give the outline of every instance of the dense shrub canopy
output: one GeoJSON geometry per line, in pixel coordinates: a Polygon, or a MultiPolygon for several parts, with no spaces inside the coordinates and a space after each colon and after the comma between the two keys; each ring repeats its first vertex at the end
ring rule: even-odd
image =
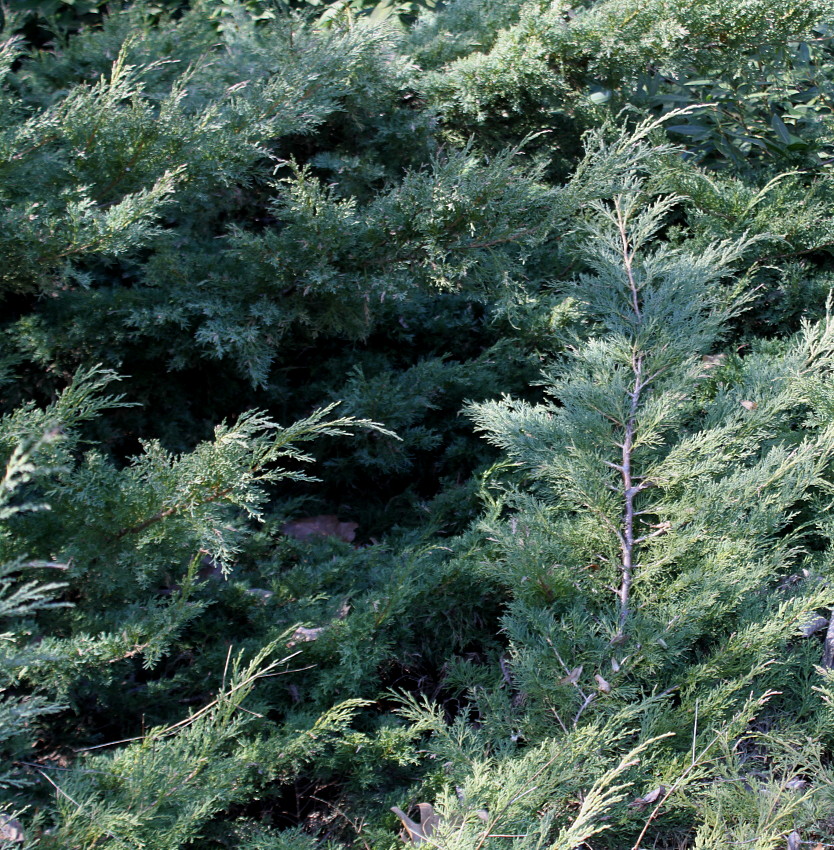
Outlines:
{"type": "Polygon", "coordinates": [[[414,843],[451,850],[778,848],[834,844],[834,527],[830,511],[834,482],[834,186],[834,4],[829,0],[535,0],[416,2],[209,0],[9,2],[2,6],[0,114],[0,843],[3,847],[290,850],[343,847],[388,850],[414,843]]]}

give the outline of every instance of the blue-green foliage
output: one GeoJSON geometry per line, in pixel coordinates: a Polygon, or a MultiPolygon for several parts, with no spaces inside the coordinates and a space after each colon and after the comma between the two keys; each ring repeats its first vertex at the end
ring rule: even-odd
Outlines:
{"type": "Polygon", "coordinates": [[[25,847],[292,850],[348,846],[384,850],[420,841],[449,850],[788,847],[831,843],[834,652],[831,495],[834,427],[831,237],[832,69],[830,0],[659,0],[380,2],[50,2],[6,4],[0,41],[0,740],[0,838],[25,847]]]}

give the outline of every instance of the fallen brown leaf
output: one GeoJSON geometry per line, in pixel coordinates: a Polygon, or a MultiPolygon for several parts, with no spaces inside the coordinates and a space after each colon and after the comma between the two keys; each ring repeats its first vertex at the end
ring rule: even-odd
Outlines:
{"type": "Polygon", "coordinates": [[[287,522],[281,527],[281,531],[290,538],[301,540],[307,540],[314,537],[333,537],[349,543],[354,541],[358,524],[354,522],[341,522],[336,515],[319,515],[287,522]]]}
{"type": "Polygon", "coordinates": [[[346,619],[351,610],[351,605],[345,600],[340,607],[336,615],[336,619],[342,620],[346,619]]]}
{"type": "Polygon", "coordinates": [[[600,691],[606,694],[610,693],[612,689],[611,684],[606,681],[601,675],[595,673],[594,677],[598,684],[600,691]]]}
{"type": "Polygon", "coordinates": [[[642,797],[648,803],[652,803],[656,801],[660,796],[666,792],[666,788],[664,786],[660,786],[642,797]]]}
{"type": "Polygon", "coordinates": [[[634,808],[639,810],[643,810],[649,805],[656,802],[660,798],[667,793],[666,787],[661,785],[641,797],[637,798],[629,804],[629,808],[634,808]]]}
{"type": "Polygon", "coordinates": [[[578,681],[583,671],[583,666],[581,665],[570,671],[570,673],[559,681],[559,685],[575,685],[578,681]]]}
{"type": "Polygon", "coordinates": [[[325,627],[308,628],[304,627],[298,627],[292,635],[290,640],[287,644],[288,649],[299,643],[311,642],[318,639],[325,629],[325,627]]]}
{"type": "Polygon", "coordinates": [[[442,818],[434,811],[432,804],[427,803],[421,803],[417,805],[420,815],[419,823],[411,818],[397,806],[391,807],[391,811],[395,813],[402,823],[409,841],[415,845],[419,845],[427,841],[440,823],[442,818]]]}

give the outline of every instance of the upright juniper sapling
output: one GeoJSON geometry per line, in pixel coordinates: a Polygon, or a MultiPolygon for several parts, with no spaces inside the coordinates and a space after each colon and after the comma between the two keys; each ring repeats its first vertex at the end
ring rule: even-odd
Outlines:
{"type": "Polygon", "coordinates": [[[728,318],[739,309],[743,299],[720,282],[743,249],[744,243],[717,244],[697,256],[667,246],[651,247],[677,199],[646,200],[642,182],[636,178],[610,202],[594,201],[588,205],[591,216],[585,228],[585,260],[589,269],[567,288],[599,328],[599,335],[573,351],[568,368],[561,374],[548,374],[546,391],[555,399],[550,405],[534,407],[511,401],[474,406],[471,411],[477,426],[491,440],[528,468],[552,501],[570,513],[592,516],[599,526],[596,537],[618,607],[609,623],[611,644],[624,644],[632,617],[632,589],[640,567],[642,546],[667,530],[656,508],[660,498],[658,472],[670,444],[669,434],[681,424],[703,373],[702,356],[710,351],[728,318]]]}
{"type": "MultiPolygon", "coordinates": [[[[706,842],[720,828],[744,841],[756,816],[768,836],[777,835],[791,809],[734,754],[757,713],[771,730],[781,726],[779,702],[810,704],[816,700],[808,683],[822,650],[796,641],[809,636],[806,626],[833,602],[826,574],[829,555],[812,552],[812,537],[825,521],[811,518],[816,493],[827,492],[834,442],[827,388],[834,361],[834,322],[805,323],[801,334],[775,351],[762,344],[745,357],[721,350],[730,319],[744,307],[748,297],[731,276],[750,241],[741,239],[704,247],[670,242],[663,231],[678,200],[654,196],[639,164],[618,194],[589,202],[579,244],[586,271],[564,287],[582,308],[594,331],[544,377],[548,402],[536,405],[511,399],[470,406],[477,427],[507,455],[505,483],[498,484],[481,526],[489,552],[473,558],[470,566],[506,586],[509,600],[503,623],[509,647],[501,662],[502,684],[490,692],[481,681],[469,691],[482,716],[484,752],[501,751],[493,776],[524,761],[503,738],[516,730],[569,752],[604,723],[639,723],[639,741],[674,730],[675,736],[653,743],[639,771],[651,803],[686,816],[706,842]],[[757,815],[699,813],[697,800],[714,800],[719,782],[738,782],[741,775],[753,790],[744,804],[757,815]],[[701,761],[720,741],[727,754],[701,761]]],[[[658,826],[655,808],[647,822],[621,805],[608,823],[636,848],[658,826]]],[[[774,781],[789,783],[780,754],[786,741],[781,730],[758,742],[772,760],[774,781]]],[[[811,823],[826,792],[824,785],[792,804],[811,823]]]]}

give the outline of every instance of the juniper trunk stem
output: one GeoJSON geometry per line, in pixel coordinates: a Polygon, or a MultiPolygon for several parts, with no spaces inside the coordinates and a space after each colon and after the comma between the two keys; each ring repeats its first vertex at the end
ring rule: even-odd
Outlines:
{"type": "Polygon", "coordinates": [[[634,252],[632,251],[628,236],[626,215],[623,211],[618,197],[615,201],[615,209],[622,250],[624,266],[627,276],[631,299],[631,306],[637,319],[641,319],[641,312],[639,294],[639,290],[634,276],[633,265],[634,252]]]}
{"type": "MultiPolygon", "coordinates": [[[[622,641],[625,636],[625,627],[629,618],[630,596],[634,573],[634,551],[635,547],[634,526],[635,514],[634,501],[637,494],[643,489],[643,485],[635,485],[632,470],[632,461],[638,412],[642,392],[650,381],[644,381],[643,372],[644,356],[635,350],[632,355],[632,367],[634,378],[632,390],[628,394],[630,401],[629,412],[625,423],[622,447],[622,462],[620,468],[622,479],[624,502],[622,529],[619,535],[621,550],[621,583],[617,594],[619,605],[617,641],[622,641]]],[[[638,326],[642,318],[639,287],[634,274],[633,263],[634,253],[628,236],[627,216],[617,198],[614,207],[621,243],[624,267],[626,273],[631,307],[638,326]]]]}
{"type": "Polygon", "coordinates": [[[632,473],[632,458],[636,426],[636,419],[643,387],[643,360],[641,355],[636,355],[633,360],[634,378],[633,390],[629,394],[631,400],[629,414],[624,431],[621,471],[624,500],[623,523],[621,538],[621,583],[618,593],[619,605],[618,628],[618,638],[623,636],[629,614],[630,594],[633,578],[635,540],[634,535],[634,526],[635,514],[634,501],[637,494],[643,489],[641,485],[635,486],[632,473]]]}

